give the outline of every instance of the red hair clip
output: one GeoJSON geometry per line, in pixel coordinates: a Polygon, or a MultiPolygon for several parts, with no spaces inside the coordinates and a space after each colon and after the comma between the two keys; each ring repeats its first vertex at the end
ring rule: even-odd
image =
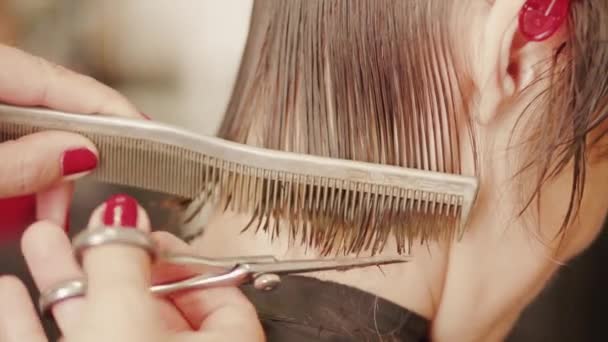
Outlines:
{"type": "Polygon", "coordinates": [[[570,4],[570,0],[528,0],[524,5],[520,13],[519,20],[519,30],[525,38],[531,41],[542,41],[552,36],[563,24],[566,20],[568,16],[570,4]]]}

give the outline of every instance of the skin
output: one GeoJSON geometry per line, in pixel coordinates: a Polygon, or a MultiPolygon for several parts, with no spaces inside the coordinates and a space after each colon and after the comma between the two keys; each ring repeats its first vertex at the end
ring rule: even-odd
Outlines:
{"type": "MultiPolygon", "coordinates": [[[[63,335],[63,341],[173,341],[177,342],[230,340],[254,342],[264,340],[264,335],[253,307],[236,287],[224,287],[201,291],[188,291],[161,299],[152,295],[148,289],[152,282],[165,282],[191,275],[187,270],[175,267],[159,266],[151,267],[149,257],[145,251],[132,247],[117,245],[107,245],[90,249],[84,252],[82,268],[75,262],[69,240],[58,226],[43,220],[31,226],[24,236],[22,246],[26,260],[39,289],[45,289],[62,280],[82,277],[86,272],[88,283],[87,297],[68,300],[53,307],[53,315],[63,335]]],[[[15,277],[0,278],[0,299],[4,305],[0,309],[0,338],[6,342],[29,341],[35,342],[47,340],[25,288],[15,277]]],[[[152,235],[161,249],[189,253],[191,247],[168,233],[157,233],[152,235]]],[[[137,230],[150,231],[149,218],[140,206],[137,230]]],[[[100,227],[104,204],[93,212],[88,227],[100,227]]]]}
{"type": "MultiPolygon", "coordinates": [[[[586,191],[578,218],[561,241],[561,246],[534,236],[551,237],[561,222],[569,190],[569,177],[567,171],[544,188],[538,216],[529,216],[519,219],[515,214],[521,200],[512,183],[513,159],[523,151],[505,148],[516,118],[538,88],[530,90],[527,97],[517,98],[513,95],[537,77],[531,65],[547,56],[563,37],[563,32],[546,42],[515,47],[512,43],[516,34],[513,20],[524,1],[498,0],[494,1],[471,1],[465,6],[467,22],[463,29],[462,58],[470,65],[479,99],[474,105],[479,135],[482,182],[478,202],[471,216],[467,234],[459,243],[434,244],[413,249],[415,260],[408,264],[383,267],[383,273],[373,268],[342,273],[326,272],[314,276],[351,285],[389,299],[432,320],[432,338],[438,341],[498,341],[504,337],[521,311],[543,287],[560,266],[588,246],[598,233],[607,208],[602,196],[608,188],[601,176],[608,171],[608,163],[600,161],[588,166],[586,191]],[[518,64],[519,68],[508,69],[509,62],[518,64]],[[507,70],[517,70],[517,76],[507,70]]],[[[177,271],[149,270],[140,252],[112,247],[87,256],[85,267],[102,286],[106,282],[107,292],[98,291],[99,298],[89,301],[73,300],[56,307],[54,313],[67,339],[87,340],[90,336],[84,327],[103,335],[104,340],[124,338],[135,340],[163,336],[183,326],[184,319],[169,314],[176,304],[154,302],[143,294],[147,271],[159,278],[177,271]],[[159,329],[159,318],[150,316],[157,311],[167,329],[151,337],[146,329],[159,329]],[[134,297],[127,300],[116,295],[121,286],[134,297]],[[116,276],[108,277],[108,265],[119,265],[116,276]],[[136,311],[140,305],[147,310],[136,311]]],[[[194,244],[194,249],[207,256],[255,254],[273,254],[280,257],[293,258],[315,254],[296,246],[288,247],[286,241],[269,242],[264,235],[238,234],[248,218],[229,213],[212,217],[208,233],[194,244]]],[[[30,229],[24,239],[24,251],[39,287],[45,288],[58,279],[76,275],[80,272],[70,255],[67,240],[51,223],[39,223],[30,229]],[[54,269],[52,275],[44,270],[54,269]]],[[[36,322],[24,288],[14,278],[0,278],[0,337],[6,341],[43,340],[40,325],[36,322]]],[[[15,77],[8,83],[15,96],[13,100],[1,98],[5,81],[0,82],[0,99],[17,103],[25,91],[14,85],[15,77]]],[[[33,102],[40,104],[40,98],[61,100],[60,93],[49,98],[46,91],[37,90],[33,102]]],[[[188,248],[173,240],[175,244],[162,242],[169,248],[188,248]]],[[[233,309],[250,308],[235,295],[238,304],[233,309]]],[[[239,310],[248,318],[242,321],[245,325],[258,321],[239,310]]],[[[204,308],[193,306],[192,314],[204,312],[204,308]]],[[[471,159],[464,162],[472,170],[471,159]]],[[[28,81],[38,77],[22,77],[28,81]]]]}
{"type": "MultiPolygon", "coordinates": [[[[0,67],[3,71],[0,76],[0,102],[17,105],[46,107],[69,112],[88,114],[111,114],[137,118],[141,117],[136,108],[117,92],[87,76],[78,74],[9,46],[0,45],[0,67]]],[[[89,140],[76,134],[49,131],[29,135],[17,140],[0,144],[0,158],[4,161],[12,161],[0,163],[0,199],[35,193],[37,198],[37,219],[46,219],[64,227],[66,214],[73,191],[72,180],[87,175],[84,173],[70,177],[69,181],[61,177],[61,155],[67,149],[84,147],[96,152],[95,148],[89,140]]]]}
{"type": "MultiPolygon", "coordinates": [[[[70,242],[62,228],[71,199],[74,179],[86,175],[81,174],[64,179],[61,175],[61,155],[67,148],[86,147],[96,152],[94,145],[82,136],[60,132],[42,132],[0,145],[0,198],[36,193],[38,205],[37,218],[41,221],[28,228],[23,237],[22,250],[38,289],[43,291],[58,282],[87,274],[89,282],[88,297],[66,301],[53,308],[53,315],[66,341],[214,341],[223,340],[246,341],[262,341],[264,337],[254,309],[238,289],[229,287],[202,291],[193,291],[162,300],[151,296],[147,288],[153,282],[168,281],[189,275],[187,270],[160,266],[152,268],[146,254],[136,248],[121,246],[104,246],[87,251],[81,268],[74,260],[70,242]]],[[[14,48],[0,44],[0,102],[28,106],[41,106],[64,111],[88,114],[109,114],[141,118],[135,107],[114,90],[86,76],[80,75],[14,48]]],[[[1,276],[0,284],[0,341],[10,342],[25,341],[39,342],[47,340],[27,291],[21,281],[11,276],[1,276]]],[[[155,233],[154,237],[162,249],[189,252],[189,246],[169,234],[155,233]]],[[[139,207],[138,229],[149,232],[150,224],[146,213],[139,207]]],[[[90,225],[99,225],[103,205],[92,214],[90,225]]]]}
{"type": "MultiPolygon", "coordinates": [[[[479,134],[479,150],[481,181],[479,197],[470,218],[467,232],[461,242],[431,243],[427,246],[415,246],[411,252],[415,259],[407,264],[383,266],[381,271],[376,268],[358,269],[345,272],[326,272],[308,275],[349,285],[393,301],[432,320],[432,339],[438,341],[499,341],[504,339],[521,312],[543,288],[561,265],[584,250],[598,235],[607,210],[605,198],[608,186],[604,176],[608,171],[608,162],[598,159],[588,164],[585,191],[578,217],[559,240],[553,239],[564,218],[569,199],[571,183],[570,168],[543,187],[540,204],[521,217],[517,215],[523,199],[513,179],[519,156],[526,152],[521,131],[513,131],[517,119],[525,107],[546,84],[539,82],[520,97],[515,95],[540,77],[533,66],[551,55],[554,48],[565,39],[565,30],[561,31],[549,40],[539,43],[518,44],[517,15],[525,1],[502,0],[482,1],[470,0],[454,18],[466,18],[466,22],[456,22],[462,36],[460,57],[469,66],[477,95],[471,104],[475,118],[475,128],[479,134]],[[513,143],[517,148],[508,145],[513,132],[513,143]]],[[[262,254],[273,254],[280,258],[314,257],[316,253],[301,246],[289,246],[285,234],[273,242],[262,233],[240,232],[250,219],[230,212],[213,214],[207,223],[205,234],[192,243],[195,249],[208,256],[228,256],[262,254]]],[[[534,186],[525,182],[530,179],[528,173],[516,180],[523,183],[524,191],[534,186]]],[[[472,157],[462,161],[467,171],[473,170],[472,157]]],[[[461,147],[463,155],[467,155],[470,147],[465,144],[461,147]]],[[[389,246],[384,253],[392,254],[394,250],[389,246]]]]}

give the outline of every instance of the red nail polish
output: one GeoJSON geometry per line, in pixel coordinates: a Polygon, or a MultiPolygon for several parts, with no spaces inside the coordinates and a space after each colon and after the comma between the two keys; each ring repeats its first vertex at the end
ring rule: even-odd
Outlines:
{"type": "Polygon", "coordinates": [[[124,195],[115,195],[107,200],[105,203],[105,207],[102,218],[103,223],[108,226],[119,226],[127,228],[137,228],[138,202],[130,196],[124,195]]]}
{"type": "Polygon", "coordinates": [[[142,116],[147,120],[152,120],[152,118],[148,115],[142,112],[140,112],[141,117],[142,116]]]}
{"type": "Polygon", "coordinates": [[[97,167],[98,159],[95,153],[90,150],[86,148],[76,148],[64,152],[61,159],[62,167],[62,172],[63,176],[67,176],[79,173],[90,171],[97,167]]]}
{"type": "Polygon", "coordinates": [[[531,41],[542,41],[552,36],[563,24],[566,20],[569,12],[570,0],[529,0],[524,4],[519,17],[519,28],[522,35],[531,41]]]}

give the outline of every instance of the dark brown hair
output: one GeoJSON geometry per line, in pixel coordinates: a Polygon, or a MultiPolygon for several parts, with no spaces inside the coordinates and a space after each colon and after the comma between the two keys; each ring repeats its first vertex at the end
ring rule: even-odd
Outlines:
{"type": "MultiPolygon", "coordinates": [[[[234,91],[218,135],[226,139],[273,149],[451,173],[462,173],[460,147],[463,139],[469,139],[473,147],[470,155],[476,157],[469,105],[473,87],[461,54],[456,53],[453,7],[457,1],[421,0],[256,0],[254,7],[249,37],[234,91]],[[469,132],[461,137],[458,132],[469,132]]],[[[608,3],[604,0],[574,1],[570,21],[570,36],[547,64],[545,77],[550,79],[550,86],[531,105],[522,117],[534,116],[536,124],[530,129],[528,158],[524,160],[522,170],[538,170],[537,186],[525,207],[538,198],[543,184],[562,171],[570,162],[574,163],[571,200],[564,228],[580,204],[584,183],[589,133],[606,120],[608,95],[608,50],[605,45],[608,34],[608,3]]]]}

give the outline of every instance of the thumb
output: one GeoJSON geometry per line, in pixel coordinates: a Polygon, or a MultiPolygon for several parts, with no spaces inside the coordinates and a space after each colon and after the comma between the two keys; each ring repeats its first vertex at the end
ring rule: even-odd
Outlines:
{"type": "MultiPolygon", "coordinates": [[[[158,338],[157,334],[160,323],[155,311],[155,302],[149,289],[151,263],[146,251],[142,248],[119,244],[108,243],[89,248],[83,251],[82,262],[87,278],[86,306],[82,326],[70,336],[66,333],[67,339],[93,341],[150,341],[158,338]]],[[[93,212],[87,229],[122,229],[135,233],[136,238],[138,233],[149,234],[149,220],[144,210],[140,207],[135,199],[125,195],[118,195],[112,197],[93,212]]]]}
{"type": "MultiPolygon", "coordinates": [[[[143,248],[114,244],[108,244],[91,248],[84,252],[82,261],[88,280],[87,296],[92,300],[96,298],[112,301],[115,296],[120,300],[124,300],[126,292],[131,295],[149,294],[151,264],[149,256],[143,248]]],[[[117,195],[110,198],[93,212],[89,222],[88,229],[98,229],[102,227],[115,227],[121,229],[133,229],[142,231],[146,233],[150,232],[150,226],[148,216],[135,199],[126,195],[117,195]]]]}

